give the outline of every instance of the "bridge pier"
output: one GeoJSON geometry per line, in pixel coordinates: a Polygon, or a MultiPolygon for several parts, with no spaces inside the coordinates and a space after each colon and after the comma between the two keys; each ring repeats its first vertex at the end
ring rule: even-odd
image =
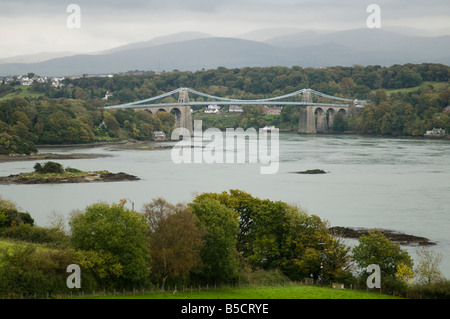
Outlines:
{"type": "Polygon", "coordinates": [[[184,106],[182,107],[183,111],[181,113],[180,126],[178,127],[183,127],[189,130],[189,131],[192,136],[193,132],[193,122],[192,117],[191,110],[190,106],[184,106]]]}
{"type": "Polygon", "coordinates": [[[314,113],[313,106],[307,105],[309,106],[301,107],[300,109],[300,113],[298,129],[298,133],[311,134],[316,134],[317,132],[314,113]]]}
{"type": "Polygon", "coordinates": [[[191,109],[189,105],[181,105],[179,106],[166,106],[152,107],[140,108],[146,110],[153,114],[159,111],[164,111],[164,112],[173,114],[175,117],[175,128],[184,128],[188,129],[192,136],[193,133],[193,124],[191,112],[191,109]]]}

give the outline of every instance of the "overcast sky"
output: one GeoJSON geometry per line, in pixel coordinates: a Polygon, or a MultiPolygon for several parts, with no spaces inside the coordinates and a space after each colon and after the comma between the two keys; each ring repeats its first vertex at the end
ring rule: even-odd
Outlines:
{"type": "Polygon", "coordinates": [[[235,36],[248,32],[265,28],[292,28],[338,30],[367,27],[366,20],[370,13],[366,13],[367,6],[372,3],[378,4],[381,9],[381,27],[400,26],[431,30],[437,30],[442,34],[450,34],[450,0],[444,0],[319,0],[230,0],[226,1],[206,0],[111,0],[107,1],[93,0],[0,0],[0,58],[43,52],[69,51],[82,52],[93,52],[133,42],[145,41],[157,36],[186,31],[198,31],[217,36],[235,36]],[[67,6],[72,3],[79,5],[81,12],[81,28],[68,28],[66,22],[70,14],[66,12],[67,6]]]}

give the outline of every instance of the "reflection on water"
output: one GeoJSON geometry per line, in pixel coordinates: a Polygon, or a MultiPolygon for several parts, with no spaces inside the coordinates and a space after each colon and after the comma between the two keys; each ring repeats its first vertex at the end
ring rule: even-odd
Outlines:
{"type": "MultiPolygon", "coordinates": [[[[172,202],[181,201],[190,202],[198,192],[220,192],[232,189],[241,189],[255,196],[297,204],[309,212],[329,221],[331,226],[380,227],[425,237],[439,244],[434,248],[444,254],[442,271],[450,278],[450,195],[450,168],[447,163],[450,153],[449,141],[416,139],[404,139],[350,136],[280,134],[280,167],[278,173],[273,175],[260,175],[261,164],[175,164],[171,161],[170,150],[131,150],[120,146],[83,149],[63,149],[41,150],[42,152],[111,154],[113,157],[79,160],[60,160],[63,165],[85,170],[108,170],[112,172],[122,171],[140,177],[141,181],[105,183],[47,185],[0,185],[0,193],[3,198],[14,201],[22,209],[31,213],[37,224],[47,225],[48,217],[53,211],[67,215],[74,209],[82,209],[97,201],[117,202],[122,198],[127,198],[134,202],[137,209],[154,198],[161,196],[172,202]],[[300,175],[291,172],[316,168],[324,170],[330,174],[318,175],[300,175]]],[[[35,162],[0,163],[0,176],[33,170],[35,162]]]]}

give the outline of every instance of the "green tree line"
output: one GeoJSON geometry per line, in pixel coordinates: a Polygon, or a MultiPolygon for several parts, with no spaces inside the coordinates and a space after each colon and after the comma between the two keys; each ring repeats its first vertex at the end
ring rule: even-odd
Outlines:
{"type": "MultiPolygon", "coordinates": [[[[337,115],[330,130],[335,132],[352,131],[356,133],[399,136],[404,135],[423,135],[428,128],[439,127],[450,131],[450,113],[443,113],[443,108],[450,104],[450,89],[448,83],[450,67],[440,64],[424,63],[418,64],[393,65],[389,67],[373,66],[331,67],[327,68],[277,67],[252,67],[229,69],[221,67],[211,70],[162,72],[133,72],[106,77],[65,78],[62,88],[56,88],[47,83],[34,83],[29,90],[43,94],[37,98],[16,98],[0,101],[0,154],[36,152],[35,144],[71,144],[130,139],[146,140],[151,139],[153,131],[160,130],[169,135],[174,126],[175,120],[174,115],[165,113],[151,114],[144,111],[124,110],[102,110],[103,106],[131,102],[155,96],[180,87],[191,87],[208,94],[237,99],[256,99],[282,95],[304,88],[310,88],[334,96],[370,100],[368,105],[349,117],[337,115]],[[107,91],[112,93],[108,100],[103,99],[107,91]]],[[[298,107],[284,106],[280,116],[264,117],[262,106],[246,106],[243,114],[233,121],[205,120],[206,127],[210,126],[259,127],[266,125],[276,125],[283,129],[295,130],[298,124],[299,112],[298,107]]],[[[17,84],[0,84],[0,96],[16,90],[17,84]]],[[[205,97],[193,97],[197,101],[205,101],[205,97]]],[[[167,97],[166,102],[175,101],[173,97],[167,97]]]]}
{"type": "Polygon", "coordinates": [[[173,130],[175,122],[174,115],[163,112],[152,114],[145,111],[121,110],[111,112],[100,109],[83,100],[61,99],[43,99],[35,101],[30,101],[20,98],[0,102],[0,154],[29,154],[37,151],[36,145],[67,144],[81,144],[106,141],[115,141],[131,139],[140,140],[150,140],[154,131],[164,131],[167,135],[173,130]]]}
{"type": "Polygon", "coordinates": [[[366,99],[373,90],[382,89],[395,89],[415,87],[426,81],[439,82],[448,82],[449,67],[441,64],[423,63],[417,64],[393,65],[389,67],[383,67],[378,65],[345,67],[339,66],[324,68],[304,68],[299,66],[287,67],[249,67],[229,69],[222,67],[215,69],[192,72],[188,71],[176,71],[159,73],[151,72],[138,72],[116,75],[112,77],[86,77],[64,80],[65,86],[61,91],[67,91],[66,97],[86,99],[101,98],[108,92],[113,92],[113,96],[107,102],[111,104],[124,103],[151,97],[181,87],[191,87],[209,94],[237,98],[264,98],[289,93],[304,88],[311,88],[332,95],[348,96],[360,99],[366,99]]]}
{"type": "Polygon", "coordinates": [[[369,264],[378,264],[381,269],[383,292],[403,295],[413,288],[417,291],[437,285],[448,295],[450,286],[436,267],[436,256],[427,251],[416,272],[420,286],[410,286],[410,281],[413,277],[413,262],[407,251],[387,239],[381,232],[376,230],[360,239],[360,243],[351,250],[337,235],[330,232],[327,222],[296,207],[283,202],[260,199],[240,190],[230,190],[229,192],[200,194],[189,204],[172,204],[161,198],[157,198],[144,205],[139,212],[126,207],[127,199],[115,204],[101,202],[90,205],[85,210],[72,212],[68,222],[69,230],[64,229],[64,223],[55,223],[49,227],[37,227],[28,213],[19,212],[13,203],[0,199],[0,236],[15,240],[16,244],[0,248],[0,297],[8,298],[57,296],[71,292],[66,283],[68,265],[75,264],[81,268],[81,290],[85,293],[100,291],[144,289],[196,285],[231,285],[252,283],[256,280],[299,281],[310,278],[328,285],[332,282],[364,285],[368,275],[366,269],[369,264]]]}

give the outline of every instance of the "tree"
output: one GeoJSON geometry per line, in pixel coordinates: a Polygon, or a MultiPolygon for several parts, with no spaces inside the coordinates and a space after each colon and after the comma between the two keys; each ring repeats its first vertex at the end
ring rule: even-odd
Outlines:
{"type": "Polygon", "coordinates": [[[143,213],[146,218],[148,222],[150,234],[151,233],[155,232],[159,225],[161,223],[170,215],[175,213],[177,210],[176,206],[169,203],[163,198],[157,198],[151,201],[153,202],[148,203],[143,206],[144,213],[143,213]]]}
{"type": "Polygon", "coordinates": [[[0,269],[0,298],[48,298],[49,292],[55,294],[67,292],[66,280],[67,276],[66,268],[72,261],[70,252],[62,250],[45,249],[38,249],[36,245],[20,243],[9,247],[4,247],[0,248],[0,260],[2,261],[0,269]]]}
{"type": "Polygon", "coordinates": [[[50,161],[46,162],[45,161],[44,165],[37,163],[34,166],[35,172],[42,173],[42,174],[49,173],[55,173],[60,174],[65,172],[65,171],[62,165],[58,163],[50,161]]]}
{"type": "Polygon", "coordinates": [[[366,268],[371,264],[375,264],[379,266],[381,271],[382,285],[385,281],[385,290],[393,289],[395,290],[399,289],[396,280],[396,276],[399,266],[413,268],[413,261],[412,259],[406,250],[401,249],[400,245],[393,242],[386,238],[380,230],[376,229],[370,231],[368,235],[364,235],[360,237],[358,245],[353,248],[352,256],[354,260],[361,269],[361,279],[365,280],[368,275],[366,268]]]}
{"type": "Polygon", "coordinates": [[[403,66],[398,72],[391,80],[388,84],[390,88],[407,88],[416,86],[420,85],[423,81],[423,80],[420,74],[409,68],[405,66],[403,66]]]}
{"type": "Polygon", "coordinates": [[[0,154],[4,155],[17,154],[24,154],[29,155],[38,151],[34,143],[30,141],[21,138],[15,135],[11,135],[6,132],[0,132],[0,154]]]}
{"type": "Polygon", "coordinates": [[[28,224],[32,226],[34,225],[34,220],[29,213],[20,212],[14,203],[10,201],[3,199],[0,195],[0,227],[9,227],[13,225],[28,224]]]}
{"type": "Polygon", "coordinates": [[[265,199],[256,198],[245,192],[238,190],[230,190],[229,192],[215,193],[205,193],[197,196],[196,200],[202,200],[207,198],[214,199],[234,211],[239,222],[239,232],[237,236],[236,248],[246,262],[254,269],[279,269],[292,280],[300,280],[312,274],[318,275],[320,268],[320,252],[328,254],[329,262],[326,270],[329,278],[342,277],[342,274],[338,274],[341,268],[345,266],[348,260],[347,251],[341,244],[331,238],[325,223],[317,216],[310,216],[299,208],[280,201],[275,202],[265,199]]]}
{"type": "Polygon", "coordinates": [[[373,93],[369,94],[368,98],[371,100],[377,105],[388,100],[388,97],[386,91],[383,89],[378,89],[373,93]]]}
{"type": "Polygon", "coordinates": [[[110,113],[105,111],[103,115],[104,119],[103,119],[107,129],[108,129],[109,134],[113,137],[117,137],[119,135],[120,125],[114,116],[110,113]]]}
{"type": "Polygon", "coordinates": [[[111,206],[106,203],[96,203],[86,208],[85,212],[79,213],[72,216],[69,222],[71,233],[71,243],[75,249],[88,250],[105,253],[110,253],[114,262],[121,265],[122,269],[122,274],[120,278],[124,286],[131,286],[145,280],[150,273],[150,259],[148,239],[148,226],[144,215],[128,210],[122,205],[112,204],[111,206]]]}
{"type": "Polygon", "coordinates": [[[161,126],[159,130],[163,131],[167,134],[170,134],[173,130],[175,126],[175,117],[173,114],[160,111],[158,111],[154,116],[156,117],[156,121],[160,120],[161,126]]]}
{"type": "Polygon", "coordinates": [[[197,198],[189,205],[198,220],[198,227],[203,231],[202,240],[203,244],[201,250],[202,266],[196,274],[196,276],[206,283],[222,284],[223,283],[233,283],[237,281],[238,277],[239,266],[238,255],[236,250],[237,236],[239,232],[239,222],[235,213],[229,208],[222,204],[217,200],[209,198],[197,198]]]}
{"type": "Polygon", "coordinates": [[[342,113],[341,112],[337,112],[334,116],[333,120],[332,129],[334,131],[339,132],[343,132],[347,130],[348,128],[348,123],[346,119],[342,113]]]}
{"type": "Polygon", "coordinates": [[[298,123],[300,115],[300,108],[292,105],[287,105],[282,108],[280,115],[281,123],[287,123],[291,126],[294,127],[298,126],[298,123]]]}
{"type": "Polygon", "coordinates": [[[416,278],[417,283],[422,284],[432,284],[440,281],[443,279],[443,275],[439,269],[439,265],[442,260],[442,254],[438,254],[426,248],[422,248],[417,250],[417,254],[419,258],[417,267],[415,268],[416,278]]]}
{"type": "Polygon", "coordinates": [[[403,284],[408,285],[413,281],[414,277],[414,273],[411,267],[402,262],[397,265],[397,271],[395,275],[395,277],[399,280],[403,282],[403,284]]]}
{"type": "Polygon", "coordinates": [[[250,127],[256,128],[256,129],[264,125],[264,107],[261,105],[245,105],[241,108],[243,108],[243,112],[241,116],[240,126],[245,129],[249,128],[250,127]]]}
{"type": "Polygon", "coordinates": [[[152,262],[152,275],[160,283],[163,290],[168,279],[186,278],[191,270],[195,269],[200,263],[201,233],[196,225],[197,219],[187,207],[181,204],[173,205],[161,198],[157,198],[148,204],[144,205],[145,215],[149,222],[150,232],[150,242],[152,262]]]}

